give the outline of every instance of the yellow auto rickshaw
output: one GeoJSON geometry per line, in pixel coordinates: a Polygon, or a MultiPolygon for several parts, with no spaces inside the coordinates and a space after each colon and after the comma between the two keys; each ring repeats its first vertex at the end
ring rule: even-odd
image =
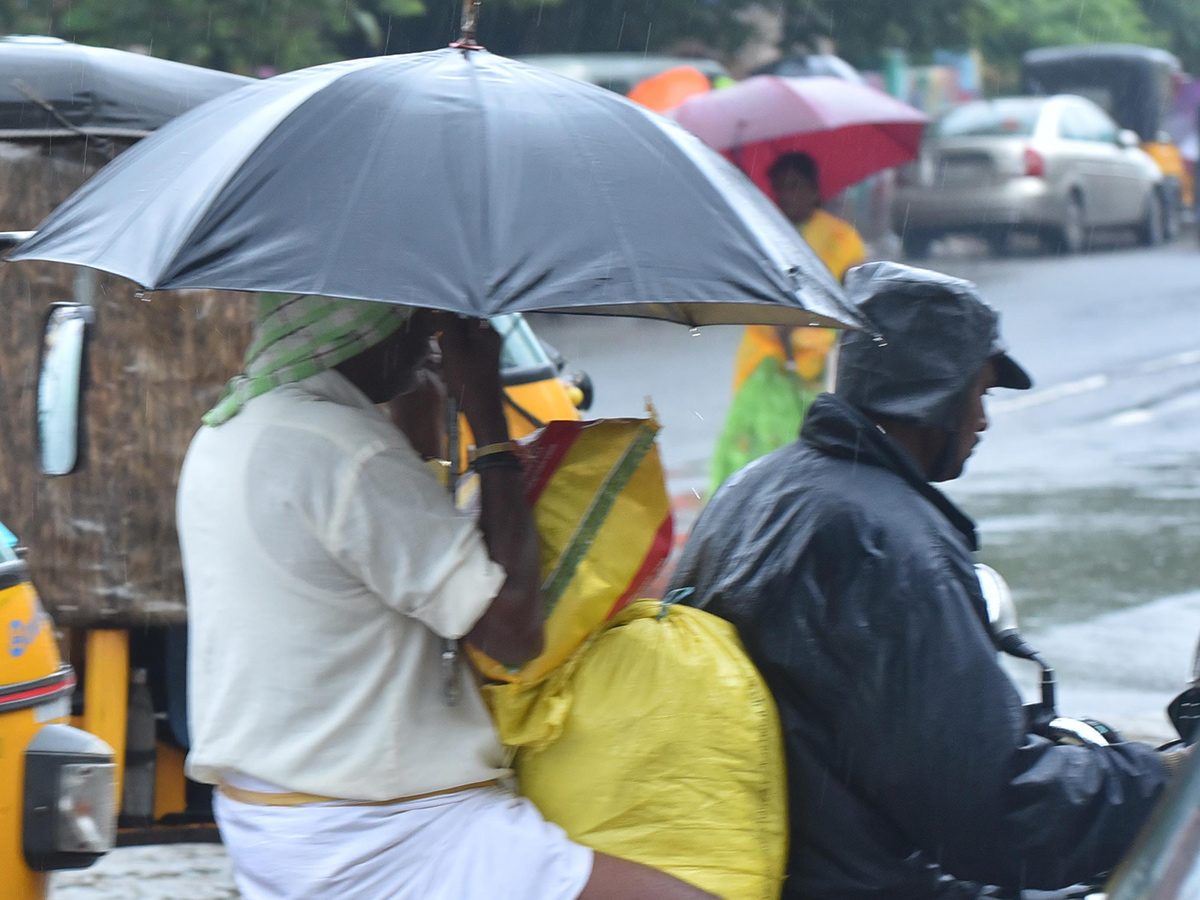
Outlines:
{"type": "Polygon", "coordinates": [[[1164,235],[1169,240],[1179,232],[1182,209],[1194,207],[1194,179],[1165,125],[1184,75],[1179,59],[1167,51],[1138,45],[1112,44],[1042,48],[1030,51],[1023,57],[1023,86],[1028,94],[1076,94],[1091,100],[1106,110],[1122,128],[1135,132],[1141,139],[1142,149],[1156,161],[1163,172],[1166,201],[1164,205],[1164,235]]]}
{"type": "Polygon", "coordinates": [[[20,900],[44,896],[48,870],[87,867],[113,846],[116,802],[116,774],[112,749],[100,739],[68,724],[75,678],[72,668],[61,660],[53,628],[28,577],[25,562],[17,554],[12,534],[0,525],[0,621],[4,625],[3,649],[0,653],[0,870],[5,897],[20,900]]]}

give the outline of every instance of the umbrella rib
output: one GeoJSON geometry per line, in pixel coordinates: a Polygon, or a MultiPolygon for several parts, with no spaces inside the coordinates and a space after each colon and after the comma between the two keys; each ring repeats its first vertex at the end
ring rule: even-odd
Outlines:
{"type": "MultiPolygon", "coordinates": [[[[767,76],[774,79],[772,83],[780,95],[780,103],[796,103],[802,107],[806,116],[813,118],[819,117],[819,111],[811,98],[793,88],[787,80],[781,76],[767,76]]],[[[777,140],[786,136],[793,129],[789,129],[776,134],[767,140],[777,140]]]]}
{"type": "Polygon", "coordinates": [[[206,202],[198,206],[197,213],[188,227],[183,232],[183,236],[167,260],[168,265],[163,268],[169,272],[184,246],[193,238],[199,225],[203,223],[216,203],[230,183],[261,148],[265,141],[295,115],[317,95],[345,77],[379,64],[386,57],[376,57],[365,60],[356,60],[348,61],[359,65],[346,65],[344,69],[309,92],[299,102],[295,103],[268,129],[264,130],[262,134],[236,166],[232,167],[223,180],[219,189],[211,192],[206,202]]]}
{"type": "MultiPolygon", "coordinates": [[[[236,166],[230,166],[220,182],[220,187],[210,192],[204,202],[197,204],[186,227],[180,228],[180,235],[170,253],[162,256],[163,264],[155,276],[154,283],[142,285],[153,290],[161,280],[165,273],[169,271],[183,248],[192,237],[195,229],[204,219],[230,182],[248,159],[257,151],[267,136],[316,93],[349,72],[343,72],[311,90],[305,98],[290,108],[288,112],[249,146],[245,154],[236,166]]],[[[159,200],[165,190],[151,195],[129,212],[121,228],[115,228],[109,238],[98,250],[96,255],[101,256],[109,251],[132,221],[139,217],[147,207],[159,200]]],[[[188,176],[186,168],[176,173],[166,184],[174,184],[188,176]]],[[[131,157],[134,162],[138,157],[131,157]]]]}
{"type": "MultiPolygon", "coordinates": [[[[379,154],[381,143],[387,135],[381,122],[369,147],[363,155],[355,184],[352,188],[350,201],[345,204],[340,221],[337,226],[335,235],[328,241],[323,272],[327,275],[346,235],[351,218],[361,209],[360,200],[367,183],[367,177],[371,168],[370,162],[379,154]]],[[[412,93],[406,93],[391,111],[390,121],[400,116],[411,97],[412,93]]],[[[298,106],[293,112],[300,110],[298,106]]]]}
{"type": "MultiPolygon", "coordinates": [[[[220,191],[212,192],[209,199],[203,204],[199,206],[189,226],[181,230],[179,237],[170,253],[163,256],[163,264],[155,275],[152,283],[142,284],[147,288],[154,289],[190,237],[192,228],[200,221],[214,202],[220,191]]],[[[95,255],[101,257],[108,252],[116,241],[121,238],[125,230],[150,206],[161,198],[162,191],[158,194],[150,195],[139,205],[132,209],[120,227],[114,229],[107,241],[102,244],[95,255]]],[[[173,184],[186,176],[183,170],[167,181],[167,185],[173,184]]],[[[222,189],[233,176],[232,170],[223,181],[222,189]]],[[[251,148],[247,157],[253,152],[251,148]]]]}
{"type": "MultiPolygon", "coordinates": [[[[906,155],[914,153],[914,149],[908,146],[894,133],[887,127],[893,125],[904,126],[910,123],[898,122],[888,122],[886,123],[881,123],[879,130],[892,144],[902,150],[906,155]]],[[[917,152],[919,153],[919,138],[917,152]]]]}
{"type": "Polygon", "coordinates": [[[475,64],[474,51],[463,51],[466,59],[469,81],[474,92],[479,112],[481,152],[480,157],[479,188],[476,194],[479,202],[479,224],[481,239],[478,244],[481,252],[487,255],[487,260],[475,260],[477,270],[474,274],[481,277],[471,280],[476,282],[476,290],[480,292],[475,309],[481,312],[486,311],[492,290],[493,264],[495,257],[491,243],[492,234],[487,186],[491,180],[489,169],[489,135],[488,109],[475,64]]]}
{"type": "MultiPolygon", "coordinates": [[[[634,282],[634,291],[638,295],[630,300],[618,302],[653,302],[648,298],[644,297],[645,287],[641,280],[639,267],[635,264],[632,249],[624,232],[617,223],[615,213],[615,203],[605,184],[597,184],[597,193],[601,196],[608,215],[605,217],[614,235],[616,246],[620,247],[626,267],[634,282]]],[[[582,158],[587,159],[591,168],[597,160],[572,129],[563,129],[582,158]]],[[[617,127],[623,127],[624,123],[610,113],[608,108],[603,108],[604,116],[617,127]]]]}

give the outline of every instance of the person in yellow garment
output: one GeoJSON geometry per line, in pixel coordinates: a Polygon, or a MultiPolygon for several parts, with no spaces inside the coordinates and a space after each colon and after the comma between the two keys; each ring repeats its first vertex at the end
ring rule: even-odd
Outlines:
{"type": "MultiPolygon", "coordinates": [[[[865,249],[862,239],[852,225],[821,208],[818,167],[813,158],[807,153],[789,153],[781,156],[768,171],[775,203],[840,282],[847,270],[865,260],[865,249]]],[[[734,385],[735,393],[764,358],[773,357],[785,366],[788,358],[781,332],[788,333],[797,373],[806,381],[815,381],[824,372],[824,358],[833,344],[835,331],[827,329],[801,328],[790,329],[753,325],[747,327],[736,357],[734,385]]]]}
{"type": "MultiPolygon", "coordinates": [[[[834,330],[819,328],[791,328],[753,325],[746,328],[735,359],[734,389],[735,401],[712,460],[712,490],[731,474],[761,455],[794,441],[805,407],[820,390],[828,356],[836,339],[834,330]],[[781,394],[785,379],[801,392],[798,400],[781,394]],[[743,396],[743,388],[753,374],[756,378],[743,396]]],[[[821,208],[818,165],[808,153],[794,152],[781,155],[768,172],[775,203],[840,282],[848,269],[866,260],[864,243],[853,226],[821,208]]]]}

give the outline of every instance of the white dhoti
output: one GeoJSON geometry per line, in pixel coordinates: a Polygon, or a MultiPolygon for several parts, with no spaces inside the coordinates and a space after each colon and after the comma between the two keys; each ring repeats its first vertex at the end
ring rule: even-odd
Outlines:
{"type": "Polygon", "coordinates": [[[316,804],[301,806],[265,806],[237,802],[216,791],[213,809],[244,900],[576,900],[591,874],[593,851],[571,841],[560,827],[547,822],[532,803],[497,787],[484,787],[392,804],[371,806],[316,804]]]}

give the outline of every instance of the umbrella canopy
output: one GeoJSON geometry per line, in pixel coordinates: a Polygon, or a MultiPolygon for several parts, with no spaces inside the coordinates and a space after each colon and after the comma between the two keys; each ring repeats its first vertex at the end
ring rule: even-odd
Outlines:
{"type": "Polygon", "coordinates": [[[689,66],[679,66],[653,76],[642,81],[629,92],[628,98],[656,112],[665,112],[679,105],[690,97],[709,92],[711,85],[708,78],[696,68],[689,66]]]}
{"type": "Polygon", "coordinates": [[[689,99],[669,115],[712,147],[732,158],[764,192],[771,193],[767,172],[778,156],[790,152],[807,152],[817,161],[823,197],[828,198],[874,173],[916,159],[927,118],[923,113],[870,86],[832,77],[792,78],[763,74],[731,87],[689,99]]]}
{"type": "Polygon", "coordinates": [[[479,50],[446,50],[335,63],[271,78],[212,101],[170,123],[111,163],[54,212],[12,258],[62,261],[115,272],[149,289],[202,288],[309,293],[412,304],[482,317],[533,310],[649,316],[697,325],[735,322],[857,324],[857,316],[843,304],[841,287],[768,200],[728,163],[674,123],[600,88],[479,50]]]}
{"type": "Polygon", "coordinates": [[[171,119],[205,101],[254,81],[250,78],[122,51],[71,44],[55,38],[18,36],[0,39],[0,140],[38,139],[76,135],[137,138],[146,136],[171,119]]]}

